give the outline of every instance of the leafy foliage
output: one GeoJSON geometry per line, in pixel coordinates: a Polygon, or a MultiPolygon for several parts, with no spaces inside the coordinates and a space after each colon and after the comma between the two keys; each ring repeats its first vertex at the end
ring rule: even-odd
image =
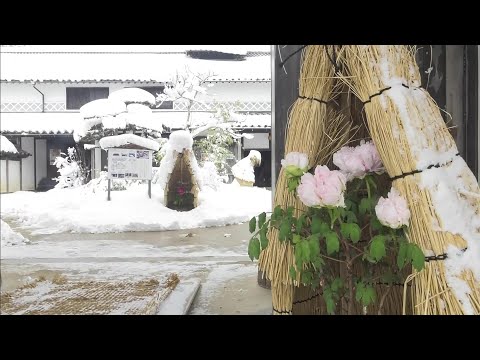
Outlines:
{"type": "MultiPolygon", "coordinates": [[[[424,266],[424,254],[417,245],[409,243],[404,234],[404,228],[392,229],[381,224],[375,213],[375,206],[381,194],[375,175],[368,175],[363,179],[356,179],[347,184],[344,208],[309,208],[305,213],[291,207],[285,209],[280,206],[275,207],[269,220],[264,212],[250,221],[250,230],[253,234],[249,247],[249,257],[255,260],[268,244],[267,231],[276,228],[280,242],[288,241],[294,249],[294,264],[289,269],[290,277],[304,285],[314,288],[322,287],[321,295],[325,302],[328,314],[336,314],[339,310],[340,300],[344,299],[348,305],[356,301],[364,308],[378,301],[374,284],[383,283],[403,282],[405,273],[400,271],[410,264],[419,272],[424,266]],[[346,264],[347,274],[340,278],[333,268],[338,263],[346,264]],[[353,272],[354,264],[364,269],[361,276],[353,272]],[[397,264],[392,266],[392,258],[397,264]]],[[[298,184],[295,177],[291,177],[288,186],[289,191],[295,191],[298,184]]]]}

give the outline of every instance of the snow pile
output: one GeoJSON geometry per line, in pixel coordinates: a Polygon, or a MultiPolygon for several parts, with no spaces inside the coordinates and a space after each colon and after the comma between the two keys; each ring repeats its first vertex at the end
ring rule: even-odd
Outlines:
{"type": "Polygon", "coordinates": [[[480,215],[476,211],[480,197],[477,181],[462,158],[457,156],[451,163],[443,167],[424,170],[421,174],[421,188],[428,189],[438,218],[439,231],[447,231],[461,236],[467,243],[467,250],[463,252],[454,246],[450,246],[445,264],[447,279],[449,285],[463,304],[466,312],[474,312],[467,296],[470,290],[466,283],[458,277],[464,270],[470,269],[478,281],[480,281],[480,215]]]}
{"type": "Polygon", "coordinates": [[[18,153],[18,151],[16,148],[5,136],[1,135],[0,136],[0,151],[15,153],[18,153]]]}
{"type": "Polygon", "coordinates": [[[192,136],[189,131],[183,130],[172,132],[169,138],[169,143],[171,148],[179,153],[182,153],[184,149],[186,149],[191,150],[193,145],[193,140],[192,136]]]}
{"type": "Polygon", "coordinates": [[[125,88],[111,93],[107,99],[123,101],[126,104],[136,103],[139,104],[146,104],[155,105],[155,97],[147,91],[139,88],[125,88]]]}
{"type": "Polygon", "coordinates": [[[114,148],[123,146],[131,144],[155,151],[157,151],[160,147],[159,143],[154,140],[138,136],[134,134],[123,134],[121,135],[110,136],[102,138],[99,142],[102,149],[114,148]]]}
{"type": "Polygon", "coordinates": [[[121,116],[125,114],[123,113],[116,116],[107,116],[102,118],[102,123],[104,128],[111,129],[123,129],[127,126],[127,122],[125,118],[121,116]]]}
{"type": "Polygon", "coordinates": [[[261,162],[261,153],[255,150],[251,150],[249,155],[238,162],[232,167],[232,173],[236,179],[238,179],[249,182],[255,182],[254,166],[259,166],[261,162]]]}
{"type": "Polygon", "coordinates": [[[112,193],[111,201],[107,201],[107,192],[85,192],[84,187],[68,189],[56,189],[45,192],[31,192],[21,191],[10,194],[2,194],[1,217],[10,220],[21,221],[24,228],[31,230],[33,234],[48,234],[69,232],[86,233],[98,233],[136,231],[157,231],[200,228],[242,223],[264,211],[271,212],[271,192],[261,188],[236,186],[224,184],[216,191],[207,188],[199,193],[199,206],[188,212],[179,212],[169,209],[163,205],[163,190],[156,186],[152,186],[152,199],[148,198],[146,185],[133,186],[124,191],[112,193]]]}
{"type": "Polygon", "coordinates": [[[147,106],[139,104],[128,104],[127,107],[127,113],[122,113],[116,117],[122,118],[127,124],[135,125],[136,126],[161,132],[163,131],[163,126],[161,120],[157,118],[155,119],[153,118],[153,114],[151,109],[147,106]]]}
{"type": "Polygon", "coordinates": [[[199,176],[201,180],[202,185],[206,187],[213,188],[211,189],[217,190],[222,183],[222,178],[217,174],[217,169],[214,162],[209,161],[205,161],[203,166],[199,168],[199,176]]]}
{"type": "Polygon", "coordinates": [[[30,241],[26,239],[20,234],[11,229],[11,228],[7,223],[0,219],[0,228],[1,236],[0,234],[1,240],[1,247],[10,246],[21,245],[30,241]]]}
{"type": "Polygon", "coordinates": [[[125,103],[119,100],[105,99],[99,99],[90,102],[84,105],[80,109],[80,113],[84,119],[95,118],[95,117],[100,118],[106,116],[114,116],[126,111],[126,107],[125,103]]]}
{"type": "MultiPolygon", "coordinates": [[[[101,171],[98,177],[90,181],[81,188],[87,193],[97,193],[106,192],[108,189],[108,172],[104,171],[101,171]]],[[[111,179],[111,191],[120,191],[125,190],[132,186],[135,186],[140,183],[142,183],[137,180],[129,179],[111,179]]]]}
{"type": "Polygon", "coordinates": [[[424,119],[429,119],[433,115],[429,113],[430,106],[428,100],[429,96],[425,89],[418,88],[420,85],[417,80],[401,78],[392,76],[389,66],[389,62],[386,56],[386,46],[381,46],[380,49],[383,53],[383,57],[380,63],[380,68],[382,72],[382,80],[385,87],[392,87],[381,96],[381,102],[382,106],[386,107],[385,95],[394,103],[399,115],[409,146],[410,151],[413,157],[417,161],[416,169],[421,170],[425,169],[429,166],[438,164],[443,165],[451,161],[458,151],[454,141],[431,141],[443,133],[445,129],[443,121],[437,121],[426,123],[424,119]],[[409,107],[414,107],[421,111],[409,111],[409,107]],[[410,88],[403,87],[403,84],[410,86],[410,88]]]}

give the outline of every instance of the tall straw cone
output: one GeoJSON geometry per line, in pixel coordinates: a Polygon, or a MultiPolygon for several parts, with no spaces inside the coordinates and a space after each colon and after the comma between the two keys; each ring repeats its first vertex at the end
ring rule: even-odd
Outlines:
{"type": "MultiPolygon", "coordinates": [[[[333,70],[327,56],[324,46],[316,45],[310,45],[303,50],[299,86],[299,92],[300,98],[296,100],[290,111],[286,135],[285,154],[295,151],[308,154],[309,166],[313,167],[318,161],[325,161],[335,151],[347,141],[350,130],[350,124],[346,123],[344,116],[328,113],[326,103],[332,96],[335,84],[333,70]]],[[[294,283],[289,274],[290,266],[294,265],[294,255],[292,246],[285,242],[280,242],[278,238],[278,231],[274,229],[269,232],[269,246],[260,254],[259,267],[271,282],[274,314],[291,314],[292,308],[294,283]]],[[[273,206],[281,205],[284,209],[292,205],[295,209],[294,216],[298,215],[307,209],[293,193],[288,192],[286,175],[281,168],[276,187],[273,206]]]]}
{"type": "MultiPolygon", "coordinates": [[[[390,177],[403,176],[393,181],[393,185],[407,200],[411,214],[410,222],[406,235],[408,240],[419,245],[427,256],[439,256],[453,249],[467,249],[463,255],[476,258],[477,266],[480,260],[480,189],[474,175],[461,157],[436,104],[426,90],[420,88],[420,74],[414,58],[415,48],[406,46],[347,46],[342,48],[341,58],[345,66],[342,79],[363,102],[370,133],[390,177]],[[446,214],[446,209],[453,206],[468,211],[471,216],[467,219],[459,218],[453,222],[446,214]],[[440,195],[448,197],[450,204],[439,203],[440,195]],[[403,175],[418,171],[414,174],[403,175]]],[[[480,314],[480,272],[467,267],[455,274],[454,260],[451,255],[447,260],[435,260],[427,262],[424,270],[412,274],[406,284],[411,288],[411,299],[414,314],[480,314]],[[458,283],[467,288],[466,292],[459,292],[458,283]]],[[[405,300],[409,296],[405,290],[405,300]]]]}

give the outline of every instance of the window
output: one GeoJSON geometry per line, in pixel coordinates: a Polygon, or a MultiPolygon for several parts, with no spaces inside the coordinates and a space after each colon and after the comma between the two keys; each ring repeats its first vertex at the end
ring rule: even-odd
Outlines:
{"type": "Polygon", "coordinates": [[[67,110],[75,110],[79,109],[88,102],[99,99],[104,99],[108,98],[109,92],[109,87],[66,87],[66,106],[67,110]]]}
{"type": "MultiPolygon", "coordinates": [[[[149,87],[139,87],[142,89],[150,93],[157,98],[157,94],[159,94],[163,93],[164,86],[151,86],[149,87]]],[[[151,108],[154,109],[173,109],[173,101],[165,101],[160,105],[162,106],[157,107],[157,105],[152,105],[151,108]]]]}

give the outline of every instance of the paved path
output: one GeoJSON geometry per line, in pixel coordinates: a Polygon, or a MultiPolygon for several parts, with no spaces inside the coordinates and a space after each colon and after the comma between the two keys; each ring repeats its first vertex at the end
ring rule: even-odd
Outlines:
{"type": "Polygon", "coordinates": [[[57,274],[76,279],[137,279],[161,276],[168,272],[176,272],[181,278],[188,279],[197,278],[201,279],[201,287],[191,307],[190,314],[271,314],[271,298],[270,291],[259,287],[257,283],[257,267],[247,257],[247,248],[249,236],[247,224],[213,228],[160,232],[140,232],[97,234],[62,234],[34,236],[10,224],[15,229],[31,240],[31,244],[2,248],[1,258],[2,290],[11,290],[21,285],[30,278],[37,278],[43,276],[50,280],[57,274]]]}

